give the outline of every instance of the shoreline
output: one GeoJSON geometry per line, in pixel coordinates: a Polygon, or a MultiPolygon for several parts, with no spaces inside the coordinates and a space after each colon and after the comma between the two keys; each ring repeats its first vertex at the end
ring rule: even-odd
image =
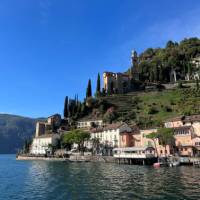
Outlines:
{"type": "Polygon", "coordinates": [[[110,156],[82,156],[78,155],[72,156],[69,158],[64,158],[48,157],[42,157],[32,156],[22,155],[18,155],[17,157],[16,155],[16,160],[19,161],[53,161],[66,162],[64,161],[71,162],[94,162],[111,163],[115,163],[115,158],[110,156]]]}
{"type": "Polygon", "coordinates": [[[28,160],[33,161],[62,161],[62,162],[70,160],[67,158],[59,158],[51,157],[53,158],[49,157],[43,157],[29,156],[22,156],[18,155],[20,156],[16,156],[16,160],[19,161],[30,161],[28,160]]]}
{"type": "MultiPolygon", "coordinates": [[[[68,158],[47,157],[42,157],[26,155],[17,155],[16,158],[17,161],[47,161],[66,162],[82,162],[105,163],[111,163],[126,164],[133,165],[137,164],[141,165],[141,164],[141,162],[139,163],[132,163],[125,159],[119,160],[111,156],[90,156],[86,155],[84,156],[78,155],[74,155],[68,158]]],[[[181,160],[179,165],[187,165],[196,166],[200,167],[200,158],[184,158],[186,159],[181,158],[184,160],[181,160]]],[[[143,165],[153,165],[153,163],[144,163],[146,164],[142,164],[143,165]]]]}

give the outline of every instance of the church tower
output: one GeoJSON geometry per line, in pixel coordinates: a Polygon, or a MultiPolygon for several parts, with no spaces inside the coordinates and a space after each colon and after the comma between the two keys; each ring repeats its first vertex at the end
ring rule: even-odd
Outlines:
{"type": "Polygon", "coordinates": [[[136,51],[134,49],[131,54],[132,66],[132,68],[137,68],[138,64],[138,56],[136,51]]]}
{"type": "Polygon", "coordinates": [[[130,70],[130,74],[131,78],[135,80],[139,80],[138,64],[139,63],[138,60],[138,56],[136,51],[134,49],[131,53],[131,60],[132,64],[130,70]]]}

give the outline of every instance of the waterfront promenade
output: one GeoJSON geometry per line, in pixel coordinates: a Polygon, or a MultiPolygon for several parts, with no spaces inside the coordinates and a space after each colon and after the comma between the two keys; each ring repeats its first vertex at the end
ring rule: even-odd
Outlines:
{"type": "MultiPolygon", "coordinates": [[[[156,158],[150,159],[137,159],[121,157],[121,158],[110,156],[104,156],[96,155],[98,156],[86,155],[85,156],[79,155],[73,155],[68,158],[49,157],[21,155],[17,155],[16,158],[17,161],[31,161],[29,160],[36,161],[48,161],[67,162],[92,162],[111,163],[125,164],[132,165],[152,165],[157,162],[157,159],[156,158]]],[[[180,157],[178,158],[180,165],[192,165],[200,167],[200,158],[190,157],[180,157]]]]}

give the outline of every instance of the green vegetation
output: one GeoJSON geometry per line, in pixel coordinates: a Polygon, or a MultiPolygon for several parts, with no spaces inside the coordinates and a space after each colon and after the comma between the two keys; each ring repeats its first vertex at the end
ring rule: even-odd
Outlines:
{"type": "Polygon", "coordinates": [[[91,79],[89,79],[87,88],[86,93],[86,98],[88,98],[92,96],[92,92],[91,79]]]}
{"type": "Polygon", "coordinates": [[[98,72],[97,81],[97,86],[95,96],[98,97],[101,95],[101,84],[100,75],[98,72]]]}
{"type": "Polygon", "coordinates": [[[184,79],[187,73],[190,76],[195,69],[193,65],[191,63],[191,59],[196,57],[200,55],[200,40],[197,38],[188,38],[190,39],[185,39],[183,40],[179,43],[170,41],[168,42],[167,43],[165,48],[149,48],[144,51],[139,57],[140,63],[139,62],[140,79],[141,81],[156,82],[170,82],[170,72],[173,68],[177,73],[178,77],[176,78],[180,79],[184,79]]]}
{"type": "Polygon", "coordinates": [[[153,132],[148,135],[146,135],[146,138],[151,139],[153,141],[155,150],[156,152],[157,157],[158,156],[158,152],[156,143],[158,138],[158,133],[154,132],[153,132]]]}
{"type": "Polygon", "coordinates": [[[162,128],[158,130],[158,136],[159,144],[163,146],[164,146],[165,150],[165,155],[166,153],[166,146],[169,145],[171,149],[172,148],[173,148],[175,144],[174,134],[173,129],[169,128],[162,128]]]}
{"type": "Polygon", "coordinates": [[[114,120],[117,121],[124,121],[128,123],[135,122],[142,128],[158,127],[163,125],[163,121],[167,119],[181,115],[185,115],[198,114],[200,113],[200,89],[194,87],[192,88],[178,88],[174,90],[166,90],[160,91],[150,92],[130,93],[122,95],[116,95],[100,98],[106,102],[112,105],[115,109],[116,116],[114,120]]]}
{"type": "Polygon", "coordinates": [[[61,139],[61,145],[66,148],[71,149],[72,144],[74,143],[78,145],[78,149],[83,155],[85,150],[84,146],[84,142],[89,140],[90,138],[90,133],[87,132],[82,130],[76,130],[78,129],[74,130],[73,130],[63,135],[61,139]]]}
{"type": "Polygon", "coordinates": [[[160,145],[164,146],[165,150],[165,154],[166,152],[166,148],[168,144],[171,147],[169,148],[173,148],[175,144],[174,134],[173,129],[169,128],[161,128],[157,130],[159,131],[157,132],[153,132],[145,137],[147,137],[147,138],[152,140],[154,144],[155,149],[158,156],[158,149],[157,151],[156,141],[158,140],[160,145]]]}
{"type": "Polygon", "coordinates": [[[76,119],[80,117],[84,114],[86,113],[84,105],[85,105],[85,103],[81,103],[78,99],[78,94],[77,96],[76,94],[74,99],[70,99],[67,97],[65,97],[64,107],[64,111],[63,112],[64,118],[68,118],[71,120],[69,121],[72,126],[74,125],[76,119]]]}
{"type": "Polygon", "coordinates": [[[185,80],[185,77],[191,78],[198,69],[191,62],[193,58],[200,56],[200,39],[196,38],[188,38],[190,39],[185,39],[178,43],[171,41],[167,42],[165,48],[149,48],[140,54],[135,61],[134,69],[139,73],[139,80],[131,80],[134,90],[138,90],[141,92],[135,93],[106,95],[104,89],[101,91],[100,75],[97,76],[97,85],[94,99],[92,96],[92,90],[91,81],[89,78],[86,94],[86,99],[82,103],[76,100],[68,104],[68,109],[67,116],[71,119],[70,124],[75,126],[75,122],[81,118],[103,118],[105,122],[111,123],[118,121],[123,121],[129,123],[137,123],[142,128],[158,127],[162,126],[164,120],[180,115],[200,114],[200,98],[199,81],[196,81],[196,87],[187,87],[184,85],[184,81],[179,81],[176,90],[163,90],[164,86],[161,84],[170,82],[173,77],[171,72],[176,71],[177,80],[185,80]],[[150,86],[152,85],[156,86],[156,89],[162,91],[144,92],[145,86],[150,86]],[[154,82],[157,84],[152,84],[154,82]]]}
{"type": "Polygon", "coordinates": [[[22,150],[23,154],[24,152],[25,154],[30,152],[30,148],[32,143],[32,139],[25,139],[24,145],[22,150]]]}
{"type": "Polygon", "coordinates": [[[65,118],[68,118],[68,97],[66,95],[65,99],[64,108],[64,113],[63,114],[65,118]]]}
{"type": "Polygon", "coordinates": [[[117,115],[118,117],[117,113],[113,107],[112,107],[110,108],[109,108],[105,114],[103,116],[103,121],[107,123],[111,123],[110,124],[117,119],[117,115]]]}

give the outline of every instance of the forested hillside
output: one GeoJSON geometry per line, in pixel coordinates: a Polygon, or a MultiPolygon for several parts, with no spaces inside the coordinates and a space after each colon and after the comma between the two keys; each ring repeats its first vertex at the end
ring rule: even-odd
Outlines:
{"type": "Polygon", "coordinates": [[[169,82],[170,80],[170,72],[173,68],[177,73],[178,78],[183,79],[187,75],[185,74],[191,75],[196,71],[195,66],[192,65],[191,61],[192,59],[200,56],[200,39],[196,38],[188,38],[190,39],[185,39],[178,43],[169,40],[164,48],[149,48],[147,49],[139,55],[139,62],[138,67],[140,74],[140,80],[142,81],[159,82],[157,81],[164,82],[169,82]]]}
{"type": "Polygon", "coordinates": [[[5,153],[16,153],[18,149],[20,149],[22,147],[25,140],[32,137],[35,131],[35,126],[38,119],[33,119],[19,116],[4,114],[0,114],[0,154],[5,153]]]}

